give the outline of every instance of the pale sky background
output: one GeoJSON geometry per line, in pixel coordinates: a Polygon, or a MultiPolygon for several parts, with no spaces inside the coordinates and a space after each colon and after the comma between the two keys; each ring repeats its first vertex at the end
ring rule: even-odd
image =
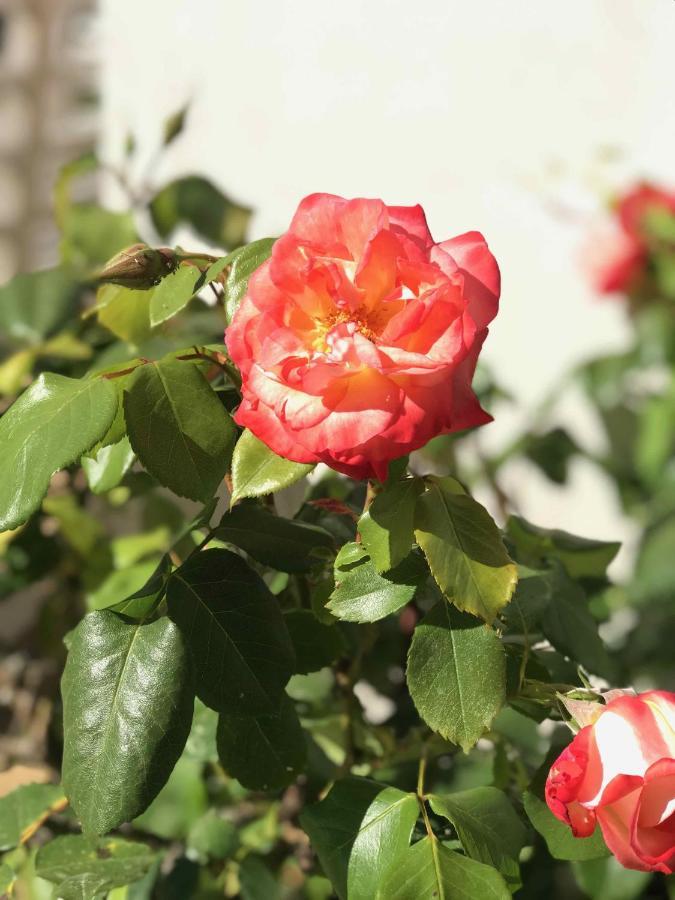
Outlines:
{"type": "MultiPolygon", "coordinates": [[[[163,118],[191,98],[189,128],[158,167],[156,181],[191,171],[207,175],[237,199],[256,208],[252,238],[283,232],[300,198],[314,191],[381,198],[392,204],[422,203],[438,241],[473,228],[483,231],[500,264],[503,278],[502,306],[483,353],[501,383],[518,397],[519,410],[507,408],[480,435],[486,446],[501,446],[564,370],[579,359],[623,347],[629,334],[621,304],[593,297],[578,266],[579,248],[604,189],[642,175],[675,183],[675,133],[674,90],[675,2],[671,0],[417,0],[257,0],[102,0],[103,157],[118,160],[128,129],[136,135],[142,163],[155,148],[163,118]],[[618,161],[607,163],[605,147],[618,151],[618,161]]],[[[527,466],[513,467],[505,479],[525,515],[538,523],[596,537],[631,538],[611,489],[590,466],[579,463],[568,488],[556,489],[527,466]]],[[[563,402],[565,421],[582,439],[595,440],[593,422],[576,396],[563,402]]]]}

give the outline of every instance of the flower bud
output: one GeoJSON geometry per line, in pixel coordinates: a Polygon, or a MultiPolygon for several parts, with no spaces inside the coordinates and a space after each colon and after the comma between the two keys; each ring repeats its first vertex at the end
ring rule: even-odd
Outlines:
{"type": "Polygon", "coordinates": [[[174,251],[169,248],[152,248],[145,244],[138,243],[122,250],[106,263],[97,278],[100,283],[114,283],[132,289],[149,289],[177,268],[179,261],[174,251]]]}

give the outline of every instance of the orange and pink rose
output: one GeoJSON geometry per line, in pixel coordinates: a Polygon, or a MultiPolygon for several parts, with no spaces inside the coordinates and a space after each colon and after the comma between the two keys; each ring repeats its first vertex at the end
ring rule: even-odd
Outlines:
{"type": "Polygon", "coordinates": [[[545,792],[547,804],[556,817],[567,824],[577,838],[591,836],[598,822],[608,847],[622,865],[628,868],[672,874],[675,870],[675,694],[662,691],[650,691],[637,696],[624,694],[599,707],[599,713],[592,724],[582,728],[552,766],[547,779],[545,792]]]}
{"type": "Polygon", "coordinates": [[[328,194],[314,194],[302,200],[288,230],[274,245],[271,258],[254,273],[226,336],[227,348],[242,375],[242,400],[235,418],[278,454],[302,463],[322,462],[355,478],[386,477],[389,462],[422,446],[434,437],[490,422],[470,386],[487,327],[497,313],[500,284],[499,269],[481,234],[475,231],[435,244],[421,207],[392,207],[373,199],[348,200],[328,194]]]}

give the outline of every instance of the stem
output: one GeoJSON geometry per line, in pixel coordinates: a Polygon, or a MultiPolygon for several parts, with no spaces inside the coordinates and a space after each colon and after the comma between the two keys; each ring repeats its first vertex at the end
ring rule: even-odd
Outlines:
{"type": "Polygon", "coordinates": [[[180,262],[195,260],[201,260],[211,264],[217,261],[221,257],[216,257],[211,254],[196,252],[189,252],[176,250],[174,253],[176,259],[180,262]]]}
{"type": "Polygon", "coordinates": [[[421,755],[419,761],[417,788],[417,795],[420,800],[424,800],[424,783],[426,771],[428,752],[428,748],[425,742],[423,746],[421,755]]]}

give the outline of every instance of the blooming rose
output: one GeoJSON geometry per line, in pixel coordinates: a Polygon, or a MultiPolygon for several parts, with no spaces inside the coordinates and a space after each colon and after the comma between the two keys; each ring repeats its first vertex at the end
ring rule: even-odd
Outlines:
{"type": "Polygon", "coordinates": [[[662,691],[650,691],[637,696],[623,694],[602,707],[594,723],[582,728],[552,766],[546,784],[546,801],[554,816],[569,825],[575,837],[584,837],[591,835],[597,821],[600,825],[606,844],[622,865],[628,868],[672,874],[675,869],[675,694],[662,691]]]}
{"type": "Polygon", "coordinates": [[[490,422],[471,389],[471,381],[488,325],[497,312],[500,278],[496,262],[479,232],[470,232],[438,244],[432,240],[422,207],[389,207],[377,199],[349,199],[317,193],[302,200],[288,230],[274,245],[271,258],[256,270],[226,335],[227,348],[242,375],[242,401],[235,418],[277,453],[300,463],[323,462],[355,478],[386,478],[388,462],[424,445],[435,436],[490,422]]]}
{"type": "Polygon", "coordinates": [[[649,254],[648,237],[645,228],[646,217],[654,210],[664,210],[675,215],[675,193],[666,191],[644,182],[620,197],[616,205],[614,218],[606,222],[593,234],[585,253],[587,269],[596,289],[602,293],[625,292],[635,287],[646,268],[649,254]]]}

